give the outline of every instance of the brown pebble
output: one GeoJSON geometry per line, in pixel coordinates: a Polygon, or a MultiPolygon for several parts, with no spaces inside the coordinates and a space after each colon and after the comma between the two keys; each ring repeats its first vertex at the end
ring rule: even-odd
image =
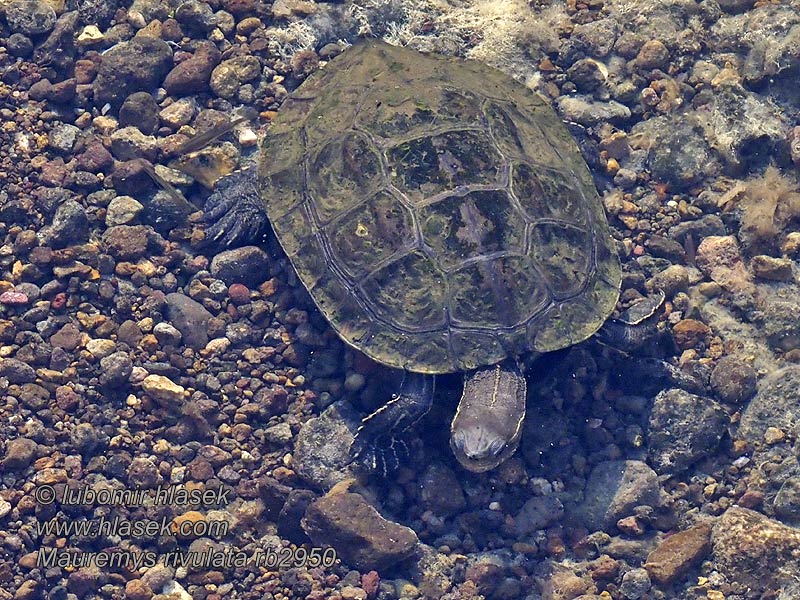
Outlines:
{"type": "Polygon", "coordinates": [[[693,348],[702,341],[711,330],[707,325],[694,319],[684,319],[675,324],[673,328],[673,335],[676,343],[681,350],[685,350],[693,348]]]}
{"type": "Polygon", "coordinates": [[[711,525],[707,523],[700,523],[690,528],[677,533],[667,538],[654,550],[650,553],[644,566],[652,578],[661,584],[668,584],[684,574],[707,555],[711,548],[710,536],[711,532],[711,525]]]}
{"type": "Polygon", "coordinates": [[[153,590],[144,582],[140,579],[134,579],[126,583],[125,590],[125,597],[129,600],[150,600],[154,594],[153,590]]]}
{"type": "Polygon", "coordinates": [[[599,557],[590,563],[589,564],[591,575],[594,580],[611,580],[616,578],[621,566],[620,562],[604,554],[599,557]]]}
{"type": "Polygon", "coordinates": [[[643,45],[636,58],[636,63],[638,67],[645,69],[663,69],[669,64],[669,51],[661,41],[657,40],[650,40],[643,45]]]}
{"type": "Polygon", "coordinates": [[[245,304],[250,302],[250,290],[244,284],[238,283],[233,283],[228,290],[229,297],[234,304],[239,305],[245,304]]]}

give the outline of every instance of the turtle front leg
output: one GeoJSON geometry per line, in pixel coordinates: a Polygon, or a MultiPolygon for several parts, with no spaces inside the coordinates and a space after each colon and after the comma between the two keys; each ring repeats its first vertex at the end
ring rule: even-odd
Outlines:
{"type": "Polygon", "coordinates": [[[398,392],[394,394],[388,402],[363,419],[355,434],[350,450],[350,456],[371,471],[379,471],[383,476],[399,468],[403,458],[408,456],[408,449],[403,434],[425,415],[431,409],[435,384],[435,376],[408,372],[404,377],[398,392]]]}
{"type": "Polygon", "coordinates": [[[256,169],[251,167],[230,173],[218,181],[211,196],[206,201],[204,219],[208,225],[206,232],[206,243],[227,247],[232,247],[262,243],[268,231],[268,220],[258,188],[256,169]]]}

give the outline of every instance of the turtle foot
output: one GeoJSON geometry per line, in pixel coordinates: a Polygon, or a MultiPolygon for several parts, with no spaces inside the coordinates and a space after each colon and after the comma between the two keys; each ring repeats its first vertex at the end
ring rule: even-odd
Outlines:
{"type": "Polygon", "coordinates": [[[363,419],[355,434],[350,450],[350,458],[368,471],[376,472],[384,476],[398,469],[409,458],[409,449],[404,434],[429,411],[433,400],[434,376],[411,373],[407,373],[402,382],[399,393],[393,395],[388,402],[363,419]]]}
{"type": "Polygon", "coordinates": [[[269,229],[267,217],[258,190],[255,169],[250,168],[231,173],[218,181],[214,193],[206,200],[204,219],[208,225],[206,231],[206,244],[231,248],[245,245],[262,243],[269,229]]]}
{"type": "Polygon", "coordinates": [[[351,451],[351,456],[356,464],[364,471],[368,473],[374,473],[385,478],[398,470],[402,465],[407,463],[410,456],[409,445],[404,438],[398,437],[370,443],[364,435],[359,436],[358,442],[354,441],[351,451]]]}

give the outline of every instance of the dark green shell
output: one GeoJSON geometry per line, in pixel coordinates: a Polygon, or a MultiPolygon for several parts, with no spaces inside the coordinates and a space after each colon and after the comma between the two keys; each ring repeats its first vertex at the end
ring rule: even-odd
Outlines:
{"type": "Polygon", "coordinates": [[[621,273],[604,213],[589,172],[565,126],[546,102],[501,72],[477,62],[426,54],[373,41],[354,45],[305,82],[287,100],[263,141],[259,169],[262,196],[275,234],[320,310],[345,341],[381,363],[423,373],[443,373],[477,368],[529,351],[546,352],[570,346],[591,336],[609,316],[618,298],[621,273]]]}

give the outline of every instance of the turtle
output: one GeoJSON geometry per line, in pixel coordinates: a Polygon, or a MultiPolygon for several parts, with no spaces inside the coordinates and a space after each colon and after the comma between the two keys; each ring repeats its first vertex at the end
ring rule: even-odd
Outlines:
{"type": "Polygon", "coordinates": [[[506,74],[480,62],[367,40],[351,45],[289,94],[261,141],[256,167],[234,173],[220,181],[206,203],[207,239],[226,245],[254,239],[270,228],[315,304],[342,340],[379,363],[406,373],[385,404],[365,417],[355,433],[350,455],[373,468],[395,468],[404,454],[405,434],[433,405],[436,375],[464,373],[463,393],[451,425],[450,447],[459,463],[469,471],[482,472],[495,468],[516,451],[521,433],[527,394],[522,361],[577,344],[595,334],[613,313],[620,294],[621,267],[604,209],[589,169],[569,131],[546,100],[506,74]]]}

